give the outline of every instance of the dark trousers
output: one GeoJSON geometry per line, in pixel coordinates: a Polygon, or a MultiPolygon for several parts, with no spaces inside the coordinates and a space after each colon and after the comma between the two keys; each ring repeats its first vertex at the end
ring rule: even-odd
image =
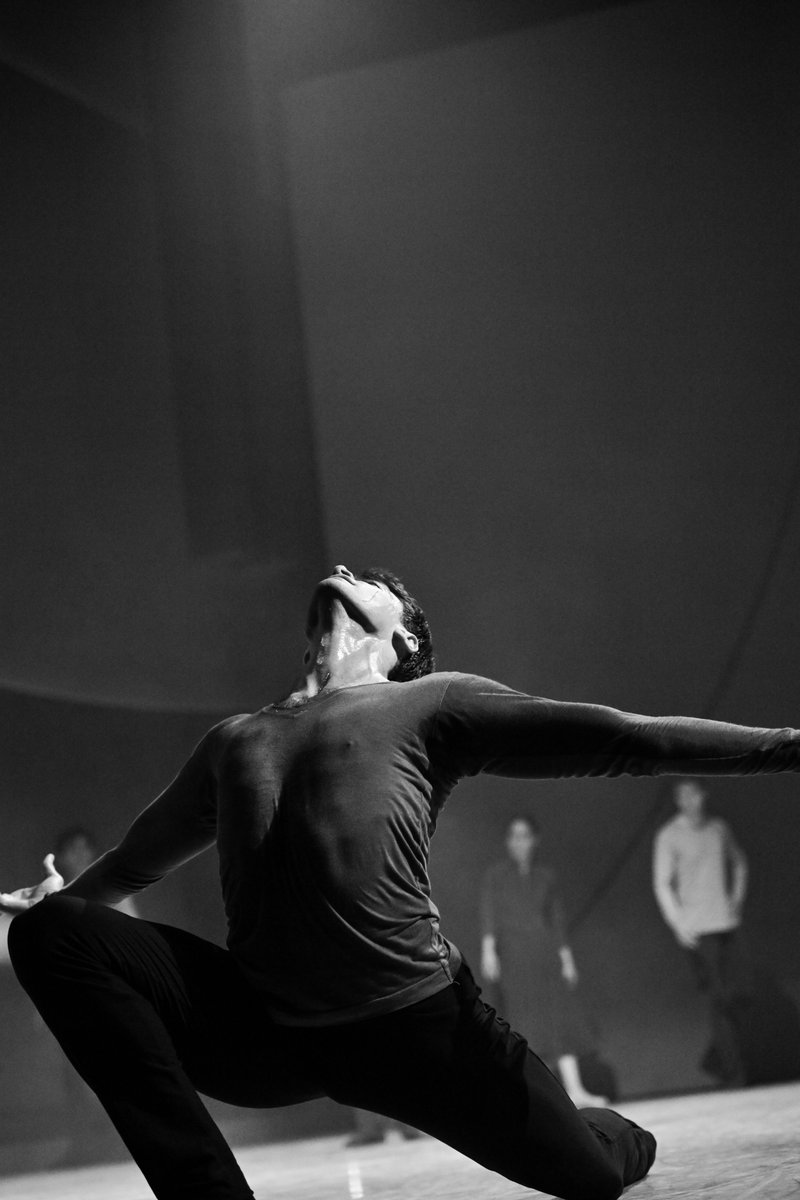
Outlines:
{"type": "Polygon", "coordinates": [[[710,1010],[711,1037],[701,1063],[701,1068],[725,1084],[741,1086],[747,1082],[747,1069],[743,1052],[743,1035],[751,1016],[753,984],[740,933],[737,929],[701,935],[696,946],[689,954],[698,987],[707,994],[710,1010]]]}
{"type": "Polygon", "coordinates": [[[53,896],[13,920],[9,934],[9,951],[19,978],[76,1069],[93,1088],[159,1200],[244,1200],[253,1196],[227,1144],[199,1098],[198,1092],[241,1106],[270,1107],[326,1095],[343,1104],[373,1110],[427,1132],[485,1166],[523,1184],[569,1200],[612,1200],[650,1168],[656,1144],[652,1136],[610,1110],[576,1110],[553,1074],[482,1000],[466,967],[453,985],[425,1000],[394,1013],[344,1025],[315,1028],[278,1027],[265,1013],[262,997],[245,981],[230,953],[191,934],[70,897],[53,896]]]}

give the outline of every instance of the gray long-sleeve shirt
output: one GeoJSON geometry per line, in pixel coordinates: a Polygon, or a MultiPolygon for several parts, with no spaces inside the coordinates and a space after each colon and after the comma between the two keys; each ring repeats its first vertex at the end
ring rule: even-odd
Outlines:
{"type": "Polygon", "coordinates": [[[747,877],[746,860],[727,823],[718,817],[708,817],[695,825],[681,812],[660,828],[654,840],[653,853],[653,881],[655,896],[665,920],[677,931],[693,936],[726,931],[738,927],[747,877]]]}
{"type": "Polygon", "coordinates": [[[681,717],[649,718],[598,706],[557,702],[528,696],[486,679],[454,673],[437,673],[412,682],[371,684],[329,691],[294,707],[273,706],[226,720],[208,733],[173,783],[135,822],[124,839],[69,888],[74,894],[109,902],[141,888],[216,841],[231,950],[277,1020],[291,1024],[330,1024],[393,1011],[432,994],[450,982],[460,962],[458,951],[443,938],[427,875],[430,840],[441,808],[458,779],[481,772],[525,778],[678,774],[741,774],[800,770],[800,732],[758,729],[681,717]]]}

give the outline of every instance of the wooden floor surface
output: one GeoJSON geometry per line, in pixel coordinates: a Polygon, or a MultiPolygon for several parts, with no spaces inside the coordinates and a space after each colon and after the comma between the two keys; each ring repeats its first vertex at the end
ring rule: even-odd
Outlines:
{"type": "MultiPolygon", "coordinates": [[[[659,1141],[659,1156],[650,1177],[625,1192],[634,1200],[800,1200],[800,1082],[767,1088],[690,1095],[635,1102],[619,1106],[623,1112],[652,1130],[659,1141]]],[[[241,1148],[236,1154],[258,1200],[474,1200],[507,1200],[538,1195],[485,1170],[429,1138],[408,1142],[393,1140],[357,1151],[345,1148],[342,1137],[241,1148]]],[[[150,1200],[152,1195],[133,1164],[119,1164],[0,1178],[0,1200],[150,1200]]]]}

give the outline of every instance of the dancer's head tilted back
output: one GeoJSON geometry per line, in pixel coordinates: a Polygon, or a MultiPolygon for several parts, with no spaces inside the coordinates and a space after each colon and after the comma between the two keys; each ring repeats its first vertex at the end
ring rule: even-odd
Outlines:
{"type": "Polygon", "coordinates": [[[360,572],[360,578],[369,581],[382,583],[402,602],[402,622],[407,631],[417,638],[417,649],[401,659],[389,675],[391,681],[405,682],[432,673],[435,669],[435,659],[430,628],[424,612],[419,604],[396,575],[386,569],[371,567],[360,572]]]}
{"type": "Polygon", "coordinates": [[[320,663],[322,652],[327,671],[335,660],[341,665],[347,659],[346,666],[352,677],[354,664],[360,671],[360,661],[395,682],[405,682],[428,674],[435,669],[430,630],[423,610],[396,575],[386,569],[373,567],[356,574],[341,564],[316,585],[309,609],[306,627],[308,643],[305,659],[307,667],[313,662],[320,663]],[[333,635],[334,625],[339,632],[333,635]]]}

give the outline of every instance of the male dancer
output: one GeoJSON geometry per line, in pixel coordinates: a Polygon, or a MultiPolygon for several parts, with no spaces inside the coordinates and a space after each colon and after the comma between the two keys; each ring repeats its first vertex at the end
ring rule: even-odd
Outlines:
{"type": "Polygon", "coordinates": [[[172,784],[139,816],[121,842],[64,889],[48,857],[48,876],[40,885],[0,896],[0,907],[15,914],[8,941],[17,974],[76,1068],[93,1087],[159,1199],[245,1200],[253,1195],[197,1092],[240,1105],[271,1106],[327,1095],[346,1105],[374,1110],[431,1134],[506,1177],[568,1200],[612,1200],[649,1170],[655,1151],[654,1137],[609,1110],[576,1110],[558,1081],[519,1037],[485,1005],[456,947],[442,938],[428,883],[429,840],[442,804],[459,778],[482,771],[525,777],[679,773],[720,774],[800,770],[800,733],[739,727],[701,720],[631,716],[604,707],[539,700],[476,676],[434,672],[429,630],[421,609],[391,573],[338,568],[316,587],[309,612],[303,682],[282,702],[222,722],[206,735],[172,784]],[[130,918],[110,907],[216,842],[229,931],[228,951],[168,926],[130,918]]]}
{"type": "Polygon", "coordinates": [[[747,859],[726,821],[705,811],[707,791],[696,779],[683,779],[675,787],[676,815],[658,830],[653,847],[653,887],[660,910],[680,945],[687,950],[699,988],[707,993],[710,1006],[711,1038],[700,1067],[728,1086],[740,1086],[747,1082],[747,1067],[741,1038],[752,1016],[752,983],[739,932],[748,878],[747,859]]]}

